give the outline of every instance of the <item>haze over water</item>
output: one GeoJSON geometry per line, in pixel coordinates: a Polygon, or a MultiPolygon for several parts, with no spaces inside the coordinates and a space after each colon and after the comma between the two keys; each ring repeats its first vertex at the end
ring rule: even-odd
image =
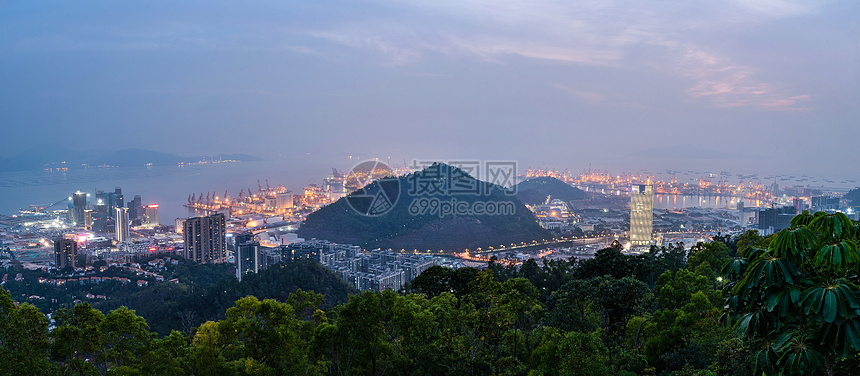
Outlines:
{"type": "MultiPolygon", "coordinates": [[[[265,189],[265,178],[272,187],[280,184],[295,192],[310,183],[320,184],[327,170],[308,171],[299,166],[283,163],[261,162],[232,163],[184,166],[179,168],[174,166],[73,170],[66,172],[26,172],[4,173],[0,178],[0,213],[9,215],[17,213],[20,208],[26,208],[32,204],[45,205],[66,199],[77,189],[91,194],[90,201],[96,189],[111,191],[116,187],[121,187],[126,203],[136,195],[140,195],[144,204],[158,204],[161,224],[171,224],[175,218],[187,217],[189,212],[182,205],[186,203],[188,196],[215,192],[220,197],[226,190],[230,196],[237,197],[240,189],[256,192],[258,178],[265,189]]],[[[53,207],[54,210],[66,208],[66,201],[53,207]]]]}
{"type": "MultiPolygon", "coordinates": [[[[282,185],[295,193],[301,193],[303,187],[312,184],[321,185],[323,179],[330,174],[332,167],[342,170],[348,170],[354,162],[345,162],[336,166],[329,166],[322,163],[294,163],[284,160],[196,165],[122,168],[101,168],[60,172],[37,171],[4,173],[0,176],[0,214],[11,215],[30,205],[47,205],[67,199],[77,189],[94,195],[95,190],[113,191],[115,187],[121,187],[127,203],[136,195],[141,195],[143,204],[158,204],[161,224],[171,224],[175,218],[188,217],[190,212],[183,206],[191,194],[214,194],[221,196],[226,192],[232,197],[237,197],[240,190],[256,192],[258,178],[264,189],[268,178],[271,187],[282,185]]],[[[707,196],[655,195],[654,208],[659,209],[675,209],[691,207],[735,208],[737,200],[744,200],[747,207],[768,204],[747,199],[707,196]]],[[[853,183],[845,184],[836,181],[826,186],[843,190],[853,187],[853,183]]],[[[792,186],[795,181],[780,181],[780,187],[792,186]]],[[[67,201],[63,201],[52,209],[62,209],[66,207],[67,201]]],[[[654,173],[657,178],[668,178],[660,173],[654,173]]],[[[728,180],[735,185],[738,181],[734,177],[728,180]]]]}

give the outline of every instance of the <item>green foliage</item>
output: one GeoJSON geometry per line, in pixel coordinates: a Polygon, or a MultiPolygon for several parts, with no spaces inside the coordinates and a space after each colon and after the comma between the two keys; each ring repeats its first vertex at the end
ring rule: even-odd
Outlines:
{"type": "Polygon", "coordinates": [[[857,235],[856,227],[842,212],[830,215],[820,212],[811,215],[805,212],[792,219],[792,226],[776,235],[765,249],[749,247],[743,254],[743,259],[730,261],[724,269],[730,281],[724,290],[728,311],[736,329],[757,348],[754,354],[757,370],[767,374],[798,374],[806,372],[834,374],[834,363],[860,352],[860,303],[857,298],[860,291],[857,286],[860,263],[856,245],[857,235]]]}
{"type": "MultiPolygon", "coordinates": [[[[242,284],[230,280],[214,281],[209,287],[174,285],[169,289],[152,289],[155,298],[170,301],[166,305],[157,300],[150,305],[169,312],[155,318],[183,314],[174,310],[181,307],[198,315],[181,331],[170,331],[159,339],[150,329],[164,324],[155,319],[148,321],[129,308],[119,307],[105,314],[85,303],[55,313],[56,329],[47,332],[47,318],[27,303],[15,306],[5,292],[0,297],[0,374],[95,375],[465,375],[750,375],[749,359],[758,356],[773,363],[771,370],[827,364],[827,353],[820,350],[819,338],[844,342],[849,351],[854,328],[845,323],[858,303],[845,295],[855,290],[854,274],[825,275],[844,269],[821,269],[822,282],[804,283],[799,274],[807,270],[746,259],[729,261],[739,273],[725,282],[729,286],[748,277],[769,302],[737,319],[753,327],[770,320],[808,314],[821,320],[805,324],[790,335],[774,335],[759,347],[744,347],[736,332],[719,323],[717,290],[724,284],[715,278],[715,269],[730,253],[722,243],[695,245],[685,265],[683,246],[657,248],[648,255],[630,256],[613,249],[602,251],[599,260],[579,265],[572,261],[526,262],[519,269],[490,264],[487,270],[430,268],[402,292],[364,292],[332,305],[330,295],[338,296],[341,282],[329,283],[331,275],[299,262],[248,277],[242,284]],[[326,291],[324,295],[295,287],[309,279],[326,291]],[[611,271],[615,262],[622,264],[622,273],[590,276],[598,271],[611,271]],[[788,277],[793,281],[769,290],[762,287],[788,277]]],[[[748,257],[780,259],[773,250],[750,250],[748,257]]],[[[734,297],[736,304],[752,299],[753,292],[734,297]]],[[[836,370],[845,370],[851,359],[835,361],[836,370]]],[[[836,238],[829,245],[852,239],[836,238]]],[[[812,268],[814,257],[806,257],[812,268]]]]}
{"type": "Polygon", "coordinates": [[[95,307],[103,311],[117,308],[124,305],[134,310],[152,324],[153,329],[163,336],[175,330],[191,335],[196,327],[206,321],[212,321],[222,319],[227,309],[233,306],[235,301],[245,296],[252,295],[262,299],[274,299],[282,302],[299,289],[316,291],[324,295],[325,302],[324,306],[330,308],[347,301],[349,294],[355,293],[354,289],[343,281],[338,275],[315,262],[303,259],[284,264],[272,266],[256,274],[246,275],[240,283],[231,275],[217,279],[208,269],[197,269],[190,266],[181,270],[189,270],[189,277],[196,275],[196,281],[208,281],[208,284],[173,283],[158,283],[123,298],[114,299],[97,303],[95,307]],[[201,274],[196,274],[191,270],[197,270],[201,274]]]}
{"type": "Polygon", "coordinates": [[[547,303],[547,315],[543,318],[546,325],[555,327],[565,331],[579,331],[584,332],[593,330],[597,328],[599,319],[595,320],[597,307],[593,304],[596,292],[596,285],[589,280],[572,280],[552,293],[547,303]]]}
{"type": "Polygon", "coordinates": [[[567,376],[590,375],[604,375],[612,373],[609,364],[608,351],[602,342],[598,332],[585,333],[573,331],[565,333],[549,326],[540,333],[541,339],[540,343],[532,355],[532,363],[536,365],[530,376],[567,376]]]}
{"type": "Polygon", "coordinates": [[[29,374],[34,375],[50,374],[54,367],[46,361],[47,351],[49,347],[49,343],[47,335],[48,319],[43,315],[32,305],[24,303],[16,307],[13,302],[8,292],[0,288],[0,374],[17,375],[29,374]]]}
{"type": "Polygon", "coordinates": [[[654,286],[659,276],[667,271],[673,272],[685,266],[686,251],[682,244],[677,244],[658,247],[653,246],[648,253],[635,256],[624,254],[620,248],[609,247],[596,252],[594,258],[581,261],[577,268],[573,272],[573,278],[578,279],[589,279],[606,275],[610,275],[615,278],[633,277],[645,283],[649,286],[654,286]]]}
{"type": "Polygon", "coordinates": [[[620,335],[626,326],[628,320],[642,309],[644,304],[651,296],[651,291],[644,282],[628,277],[618,279],[607,276],[595,278],[592,282],[594,285],[595,297],[594,301],[601,310],[605,329],[610,336],[620,335]]]}
{"type": "Polygon", "coordinates": [[[432,298],[439,295],[444,292],[449,292],[459,296],[463,296],[471,292],[471,284],[474,280],[479,270],[474,268],[468,268],[452,269],[439,266],[432,266],[417,276],[406,289],[411,292],[422,293],[432,298]]]}

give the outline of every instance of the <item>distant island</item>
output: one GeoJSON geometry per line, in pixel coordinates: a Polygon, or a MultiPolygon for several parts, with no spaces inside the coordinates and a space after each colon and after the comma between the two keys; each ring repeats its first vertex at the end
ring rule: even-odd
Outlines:
{"type": "Polygon", "coordinates": [[[551,233],[540,227],[533,213],[510,191],[500,186],[475,179],[458,168],[442,164],[436,164],[425,169],[390,181],[394,187],[388,195],[399,197],[389,211],[377,216],[367,216],[353,209],[350,202],[366,192],[369,185],[309,215],[298,231],[299,236],[307,239],[318,238],[340,243],[355,244],[367,248],[445,251],[455,251],[491,247],[551,238],[551,233]],[[443,215],[424,204],[439,203],[458,202],[464,209],[482,205],[512,209],[512,213],[476,214],[472,213],[443,215]],[[444,187],[470,187],[475,193],[454,192],[445,189],[432,193],[416,188],[429,186],[444,187]],[[461,180],[451,181],[448,176],[458,176],[461,180]]]}
{"type": "Polygon", "coordinates": [[[220,154],[209,156],[184,156],[141,149],[126,149],[115,151],[73,151],[61,146],[51,146],[25,152],[8,157],[0,157],[0,172],[25,171],[52,168],[65,168],[72,169],[94,167],[124,167],[155,166],[232,161],[236,162],[259,161],[260,158],[245,154],[220,154]]]}
{"type": "Polygon", "coordinates": [[[586,193],[582,190],[553,177],[538,177],[518,183],[516,187],[517,196],[523,203],[531,205],[540,204],[544,203],[548,196],[554,199],[558,199],[567,202],[574,200],[580,200],[586,198],[586,193]]]}

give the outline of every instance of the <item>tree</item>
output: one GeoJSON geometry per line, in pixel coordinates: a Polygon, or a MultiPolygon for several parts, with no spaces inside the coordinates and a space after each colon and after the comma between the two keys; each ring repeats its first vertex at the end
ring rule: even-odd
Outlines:
{"type": "Polygon", "coordinates": [[[130,363],[147,351],[154,334],[149,331],[149,327],[144,319],[125,307],[121,307],[107,314],[99,325],[102,336],[99,347],[102,353],[97,356],[102,362],[104,370],[113,367],[120,367],[130,363]]]}
{"type": "Polygon", "coordinates": [[[640,309],[642,304],[652,296],[651,292],[645,283],[630,277],[616,279],[608,276],[593,278],[595,302],[600,308],[603,316],[604,327],[610,339],[623,332],[628,320],[640,309]]]}
{"type": "Polygon", "coordinates": [[[47,336],[48,320],[35,306],[25,303],[15,306],[8,292],[0,288],[0,374],[6,374],[10,375],[23,374],[37,375],[48,374],[52,371],[53,367],[46,359],[49,344],[47,336]]]}
{"type": "Polygon", "coordinates": [[[634,269],[629,256],[622,254],[621,249],[613,247],[609,247],[597,251],[592,259],[588,259],[581,261],[577,269],[575,269],[575,279],[589,279],[606,275],[610,275],[615,278],[624,278],[632,275],[634,269]]]}
{"type": "Polygon", "coordinates": [[[860,352],[860,302],[858,302],[860,262],[856,244],[858,229],[843,213],[829,214],[819,212],[814,215],[805,212],[792,219],[790,227],[778,233],[765,249],[753,247],[740,252],[744,256],[728,261],[722,271],[730,280],[724,290],[727,310],[738,332],[754,345],[757,370],[769,375],[785,375],[826,373],[834,376],[834,362],[860,352]]]}
{"type": "Polygon", "coordinates": [[[587,280],[572,280],[564,285],[558,290],[553,292],[547,302],[547,314],[544,318],[546,325],[555,327],[565,331],[590,331],[596,328],[590,319],[592,311],[592,301],[594,300],[595,290],[594,284],[587,280]]]}
{"type": "Polygon", "coordinates": [[[105,315],[93,308],[87,303],[77,304],[72,310],[62,309],[56,313],[55,318],[57,326],[51,333],[52,340],[51,353],[51,358],[63,364],[65,374],[80,375],[98,374],[100,372],[107,372],[107,369],[97,369],[94,364],[96,358],[102,355],[101,349],[102,339],[101,325],[105,315]]]}
{"type": "Polygon", "coordinates": [[[439,266],[432,266],[420,274],[409,284],[408,291],[425,294],[429,298],[437,296],[444,292],[449,292],[454,294],[459,297],[469,293],[471,289],[470,285],[475,280],[479,270],[474,268],[460,268],[456,270],[439,266]]]}
{"type": "Polygon", "coordinates": [[[606,355],[607,350],[600,340],[599,333],[559,332],[556,328],[546,327],[541,332],[541,342],[533,354],[534,372],[528,374],[535,376],[552,376],[603,375],[612,374],[608,366],[609,360],[606,355]]]}

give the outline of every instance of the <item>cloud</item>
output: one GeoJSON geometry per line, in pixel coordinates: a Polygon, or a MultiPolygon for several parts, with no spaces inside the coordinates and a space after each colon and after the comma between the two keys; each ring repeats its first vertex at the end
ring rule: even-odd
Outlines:
{"type": "Polygon", "coordinates": [[[808,108],[796,106],[796,105],[811,98],[807,95],[794,95],[786,94],[784,89],[780,88],[773,84],[762,82],[756,79],[753,68],[747,66],[734,64],[727,58],[706,52],[694,46],[682,46],[677,68],[681,73],[696,83],[684,92],[693,98],[705,100],[717,107],[748,107],[769,110],[804,110],[808,108]]]}
{"type": "Polygon", "coordinates": [[[734,0],[730,2],[737,7],[745,11],[758,15],[768,16],[776,18],[781,18],[814,13],[819,6],[824,2],[812,0],[795,1],[787,0],[757,0],[753,1],[747,0],[734,0]]]}
{"type": "Polygon", "coordinates": [[[402,65],[418,60],[422,54],[416,49],[399,46],[383,37],[372,33],[350,32],[339,32],[307,31],[308,35],[355,48],[371,50],[382,54],[388,57],[393,64],[402,65]]]}
{"type": "Polygon", "coordinates": [[[603,102],[608,98],[604,95],[596,92],[574,89],[563,85],[557,84],[553,84],[553,86],[562,90],[586,102],[593,104],[603,102]]]}
{"type": "MultiPolygon", "coordinates": [[[[783,83],[763,80],[755,74],[762,67],[741,63],[744,58],[730,48],[708,48],[708,39],[715,33],[723,37],[753,26],[783,18],[816,13],[822,4],[787,0],[737,1],[726,3],[692,2],[702,10],[693,13],[677,4],[659,2],[623,3],[603,2],[582,4],[544,0],[491,2],[480,0],[452,1],[377,1],[372,4],[399,11],[402,18],[351,22],[348,26],[310,31],[309,35],[351,47],[380,53],[396,65],[419,63],[436,54],[474,58],[493,63],[508,64],[512,56],[554,63],[608,67],[626,71],[648,63],[627,58],[631,51],[644,49],[665,56],[657,59],[671,62],[669,66],[652,65],[655,74],[672,73],[691,83],[684,93],[697,102],[719,108],[752,108],[768,110],[803,110],[809,96],[792,90],[783,83]]],[[[590,103],[597,103],[606,99],[565,90],[590,103]]]]}

